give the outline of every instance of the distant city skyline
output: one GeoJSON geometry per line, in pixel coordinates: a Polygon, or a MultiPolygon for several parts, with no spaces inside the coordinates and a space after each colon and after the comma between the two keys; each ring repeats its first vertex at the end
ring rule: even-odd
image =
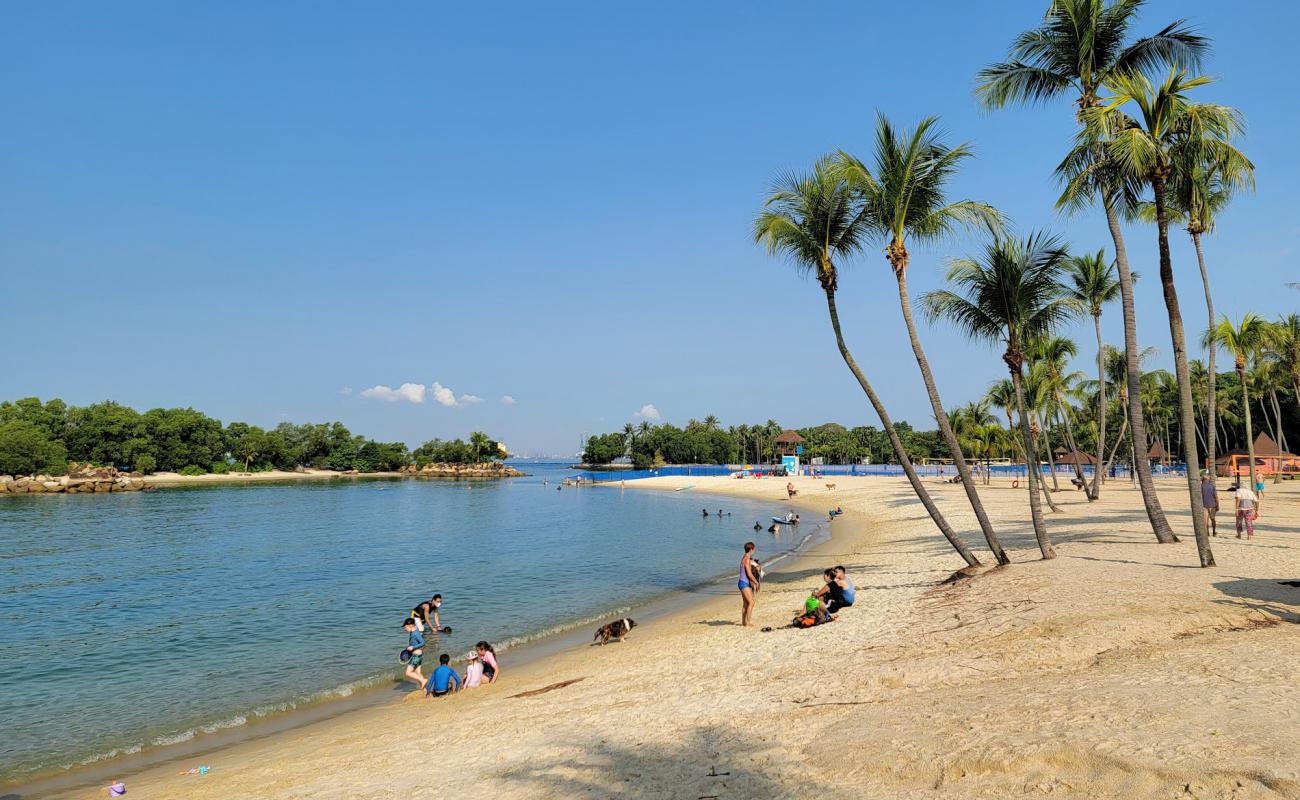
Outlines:
{"type": "MultiPolygon", "coordinates": [[[[484,431],[523,454],[572,455],[582,434],[717,415],[725,426],[774,419],[786,426],[879,424],[835,350],[818,287],[751,243],[751,222],[773,178],[838,148],[867,155],[877,108],[903,126],[939,114],[948,142],[970,141],[978,155],[957,175],[951,194],[992,202],[1021,230],[1051,229],[1082,253],[1110,246],[1101,214],[1056,215],[1053,172],[1075,128],[1071,104],[983,113],[970,93],[976,72],[1042,16],[1043,1],[976,6],[951,2],[924,18],[928,41],[872,33],[916,28],[914,9],[835,2],[818,8],[834,30],[814,46],[791,32],[809,29],[806,8],[679,4],[610,6],[576,17],[522,2],[482,8],[435,6],[74,4],[11,6],[0,99],[9,114],[0,135],[0,317],[7,321],[0,399],[60,397],[78,406],[110,398],[139,409],[188,405],[227,422],[340,421],[369,438],[414,443],[484,431]]],[[[1287,73],[1276,64],[1300,15],[1292,6],[1153,1],[1144,6],[1139,35],[1184,17],[1215,41],[1203,98],[1239,107],[1249,128],[1240,145],[1256,164],[1258,191],[1237,199],[1205,242],[1217,310],[1234,318],[1297,311],[1300,175],[1291,144],[1300,121],[1287,73]]],[[[934,425],[901,323],[889,268],[875,246],[843,269],[839,304],[847,337],[895,417],[925,429],[934,425]]],[[[1006,373],[996,354],[942,326],[921,326],[945,402],[965,404],[1006,373]]],[[[1157,280],[1155,231],[1135,225],[1129,231],[1141,342],[1160,351],[1151,367],[1170,366],[1169,334],[1157,280]]],[[[1199,277],[1188,236],[1173,228],[1170,241],[1189,338],[1205,327],[1199,277]]],[[[980,246],[978,235],[915,252],[910,273],[913,297],[940,285],[945,261],[980,246]]],[[[1076,368],[1088,371],[1095,355],[1089,320],[1067,331],[1080,343],[1076,368]]],[[[1121,342],[1118,306],[1102,317],[1107,342],[1121,342]]]]}

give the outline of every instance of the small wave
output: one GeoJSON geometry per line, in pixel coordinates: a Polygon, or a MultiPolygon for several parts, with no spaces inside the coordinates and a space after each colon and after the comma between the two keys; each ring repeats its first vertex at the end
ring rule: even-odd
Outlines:
{"type": "Polygon", "coordinates": [[[200,726],[199,730],[203,733],[207,734],[214,733],[220,730],[241,726],[247,723],[247,717],[242,715],[238,715],[228,719],[200,726]]]}
{"type": "Polygon", "coordinates": [[[177,733],[164,735],[156,737],[150,743],[155,746],[163,746],[172,745],[191,740],[196,736],[196,729],[191,728],[177,733]]]}

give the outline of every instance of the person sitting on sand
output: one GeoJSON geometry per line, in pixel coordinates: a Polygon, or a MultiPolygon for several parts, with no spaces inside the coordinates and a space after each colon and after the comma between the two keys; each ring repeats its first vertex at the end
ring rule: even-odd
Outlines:
{"type": "Polygon", "coordinates": [[[126,785],[120,780],[115,780],[107,786],[106,789],[107,794],[111,797],[123,797],[126,793],[126,785]]]}
{"type": "Polygon", "coordinates": [[[499,678],[501,673],[499,664],[493,647],[487,641],[479,641],[476,645],[476,651],[479,658],[483,663],[483,670],[486,681],[489,685],[494,683],[499,678]]]}
{"type": "Polygon", "coordinates": [[[814,595],[822,600],[826,604],[827,612],[833,614],[853,604],[846,599],[843,588],[838,579],[835,568],[827,568],[823,573],[824,585],[815,591],[814,595]]]}
{"type": "Polygon", "coordinates": [[[425,697],[442,697],[461,689],[461,681],[459,675],[449,665],[449,655],[445,653],[439,655],[439,665],[434,671],[425,685],[425,697]]]}
{"type": "Polygon", "coordinates": [[[412,618],[406,618],[403,623],[403,629],[408,632],[408,648],[410,652],[410,657],[405,669],[405,678],[414,682],[419,686],[423,686],[426,682],[421,669],[425,639],[421,632],[417,630],[416,621],[412,618]]]}
{"type": "Polygon", "coordinates": [[[483,661],[478,657],[477,650],[469,654],[465,674],[463,680],[463,688],[467,689],[479,687],[482,682],[484,671],[483,661]]]}
{"type": "Polygon", "coordinates": [[[846,568],[842,565],[836,565],[835,570],[837,583],[840,587],[847,607],[853,605],[856,597],[856,588],[853,582],[847,575],[846,568]]]}
{"type": "Polygon", "coordinates": [[[815,624],[821,624],[835,618],[830,614],[827,607],[815,590],[805,601],[803,614],[812,616],[815,620],[815,624]]]}

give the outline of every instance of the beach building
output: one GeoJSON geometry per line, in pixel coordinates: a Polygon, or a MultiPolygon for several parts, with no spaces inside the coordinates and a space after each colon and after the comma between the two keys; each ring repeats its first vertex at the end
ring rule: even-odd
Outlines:
{"type": "Polygon", "coordinates": [[[806,439],[797,432],[791,429],[785,429],[774,441],[779,455],[784,456],[794,456],[802,454],[802,447],[806,443],[806,439]]]}
{"type": "Polygon", "coordinates": [[[1097,460],[1094,455],[1081,451],[1067,451],[1063,448],[1058,448],[1058,454],[1056,460],[1058,465],[1075,466],[1073,465],[1086,466],[1096,466],[1097,460]]]}
{"type": "MultiPolygon", "coordinates": [[[[1254,444],[1256,473],[1266,475],[1281,474],[1285,476],[1300,476],[1300,456],[1281,449],[1277,442],[1262,431],[1256,438],[1254,444]]],[[[1216,458],[1215,473],[1219,476],[1231,476],[1248,475],[1250,471],[1249,453],[1244,449],[1236,448],[1216,458]]]]}
{"type": "Polygon", "coordinates": [[[1148,450],[1147,457],[1151,462],[1167,465],[1170,461],[1168,453],[1162,444],[1158,441],[1154,441],[1148,450]]]}

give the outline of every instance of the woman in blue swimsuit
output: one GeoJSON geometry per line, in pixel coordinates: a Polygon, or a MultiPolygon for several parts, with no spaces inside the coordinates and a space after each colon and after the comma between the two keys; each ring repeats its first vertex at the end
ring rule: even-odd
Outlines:
{"type": "Polygon", "coordinates": [[[757,582],[751,561],[751,555],[756,546],[754,542],[747,542],[744,546],[744,553],[740,563],[738,587],[742,597],[742,626],[749,626],[750,624],[755,602],[754,586],[757,582]]]}

